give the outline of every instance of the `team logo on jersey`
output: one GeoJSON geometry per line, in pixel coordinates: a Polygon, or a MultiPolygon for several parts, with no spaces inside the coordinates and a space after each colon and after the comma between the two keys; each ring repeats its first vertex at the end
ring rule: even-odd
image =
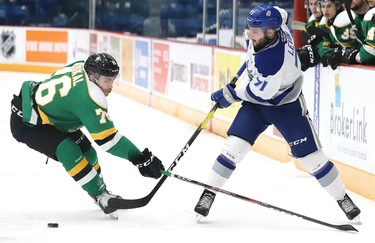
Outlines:
{"type": "Polygon", "coordinates": [[[3,31],[1,34],[1,39],[0,46],[2,55],[6,58],[9,58],[15,55],[15,39],[16,37],[13,31],[3,31]]]}

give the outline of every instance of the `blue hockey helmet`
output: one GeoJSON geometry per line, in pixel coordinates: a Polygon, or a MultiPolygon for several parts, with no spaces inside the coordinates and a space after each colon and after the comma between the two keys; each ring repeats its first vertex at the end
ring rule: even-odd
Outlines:
{"type": "Polygon", "coordinates": [[[280,13],[277,9],[272,6],[265,4],[261,4],[251,10],[247,16],[246,25],[249,27],[253,27],[262,28],[266,32],[269,28],[273,28],[277,30],[279,29],[282,23],[282,17],[280,13]]]}
{"type": "Polygon", "coordinates": [[[111,77],[115,77],[118,75],[119,71],[119,67],[115,59],[110,55],[106,53],[96,53],[98,54],[93,54],[89,56],[85,63],[84,68],[87,73],[96,73],[100,75],[111,77]]]}

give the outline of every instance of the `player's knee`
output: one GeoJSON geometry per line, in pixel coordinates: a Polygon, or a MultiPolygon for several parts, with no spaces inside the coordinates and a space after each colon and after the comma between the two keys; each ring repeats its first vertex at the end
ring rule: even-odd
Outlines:
{"type": "Polygon", "coordinates": [[[80,147],[75,141],[70,138],[66,138],[58,145],[56,151],[56,155],[57,159],[65,165],[66,164],[73,164],[80,160],[80,159],[83,155],[80,147]]]}
{"type": "Polygon", "coordinates": [[[312,174],[316,172],[325,165],[328,161],[327,157],[326,156],[321,149],[318,149],[318,150],[310,154],[303,157],[299,158],[299,160],[303,166],[308,172],[312,174]]]}
{"type": "Polygon", "coordinates": [[[245,156],[251,149],[251,144],[247,141],[241,138],[231,135],[227,138],[227,139],[222,149],[221,154],[225,156],[228,159],[235,165],[241,162],[245,156]]]}
{"type": "Polygon", "coordinates": [[[91,146],[90,147],[85,153],[84,151],[84,155],[90,164],[93,165],[97,163],[98,161],[97,153],[95,149],[91,146]]]}
{"type": "Polygon", "coordinates": [[[84,133],[83,134],[80,130],[71,134],[69,137],[75,141],[75,143],[79,145],[81,149],[81,151],[85,153],[86,152],[91,148],[91,143],[87,137],[86,137],[84,133]]]}

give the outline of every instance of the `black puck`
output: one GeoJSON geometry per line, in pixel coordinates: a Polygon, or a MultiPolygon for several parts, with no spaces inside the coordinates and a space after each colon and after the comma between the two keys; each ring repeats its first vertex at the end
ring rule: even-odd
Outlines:
{"type": "Polygon", "coordinates": [[[58,223],[48,223],[48,227],[51,228],[58,228],[59,227],[58,223]]]}

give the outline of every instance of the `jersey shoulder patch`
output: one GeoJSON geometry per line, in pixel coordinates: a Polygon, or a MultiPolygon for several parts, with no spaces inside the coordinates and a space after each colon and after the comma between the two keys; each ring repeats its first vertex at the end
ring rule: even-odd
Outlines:
{"type": "Polygon", "coordinates": [[[88,92],[90,97],[95,103],[104,108],[107,109],[108,106],[106,98],[103,92],[96,84],[92,82],[87,79],[88,92]]]}
{"type": "Polygon", "coordinates": [[[365,15],[363,19],[363,21],[371,21],[373,17],[375,14],[375,8],[373,8],[369,10],[365,15]]]}
{"type": "Polygon", "coordinates": [[[325,16],[323,16],[319,22],[319,26],[326,26],[327,22],[327,20],[325,16]]]}
{"type": "Polygon", "coordinates": [[[308,20],[308,23],[311,22],[317,21],[316,17],[312,14],[311,14],[308,20]]]}
{"type": "MultiPolygon", "coordinates": [[[[337,27],[344,27],[351,24],[349,17],[346,11],[341,11],[336,17],[333,23],[334,26],[337,27]]],[[[357,16],[352,10],[351,13],[353,17],[354,21],[357,17],[357,16]]]]}

